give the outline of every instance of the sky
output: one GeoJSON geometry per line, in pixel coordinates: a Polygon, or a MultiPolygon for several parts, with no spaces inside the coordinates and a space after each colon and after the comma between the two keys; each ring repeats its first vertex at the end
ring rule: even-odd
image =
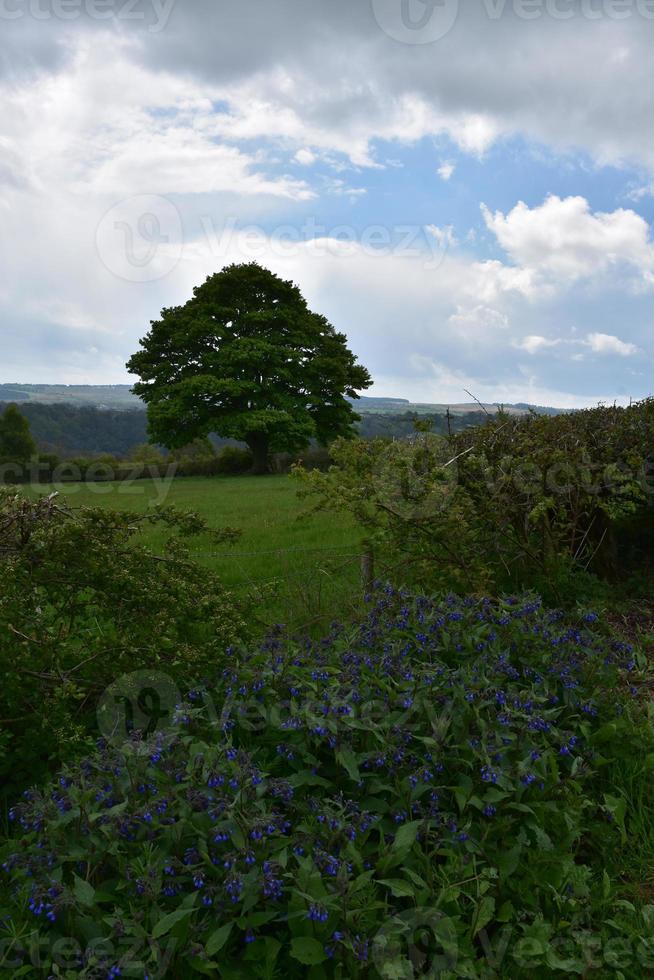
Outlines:
{"type": "Polygon", "coordinates": [[[311,308],[327,316],[375,378],[369,394],[432,402],[495,401],[574,407],[641,398],[651,393],[654,301],[654,0],[0,0],[0,382],[98,384],[130,382],[124,364],[162,308],[184,303],[205,278],[231,262],[255,260],[299,285],[311,308]]]}

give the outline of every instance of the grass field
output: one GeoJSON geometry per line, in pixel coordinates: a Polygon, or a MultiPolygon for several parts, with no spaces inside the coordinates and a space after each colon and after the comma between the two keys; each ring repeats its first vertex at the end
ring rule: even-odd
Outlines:
{"type": "MultiPolygon", "coordinates": [[[[139,480],[129,484],[113,483],[62,484],[56,488],[46,485],[33,489],[32,493],[49,493],[56,489],[71,507],[102,506],[143,513],[159,503],[198,513],[213,530],[228,526],[242,530],[241,538],[233,545],[216,544],[209,532],[190,539],[188,544],[195,559],[218,573],[227,588],[249,598],[263,627],[275,622],[285,622],[291,629],[322,628],[329,619],[359,605],[361,591],[359,562],[361,533],[344,515],[308,514],[308,503],[298,499],[295,483],[289,476],[247,477],[191,477],[172,480],[139,480]]],[[[147,528],[142,535],[155,552],[163,548],[167,534],[160,528],[147,528]]]]}

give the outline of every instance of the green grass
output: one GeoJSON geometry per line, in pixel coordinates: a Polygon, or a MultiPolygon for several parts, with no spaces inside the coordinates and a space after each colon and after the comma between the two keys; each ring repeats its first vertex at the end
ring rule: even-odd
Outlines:
{"type": "MultiPolygon", "coordinates": [[[[228,526],[242,530],[241,538],[234,545],[216,544],[209,532],[190,539],[187,545],[196,560],[219,574],[226,588],[250,600],[250,608],[263,629],[275,622],[284,622],[293,630],[321,628],[332,618],[357,610],[361,595],[359,554],[362,533],[344,514],[307,514],[308,504],[298,498],[294,481],[289,476],[245,477],[191,477],[172,480],[139,480],[132,483],[64,484],[56,488],[71,507],[99,506],[145,513],[158,503],[197,512],[213,531],[228,526]]],[[[161,528],[147,528],[142,537],[155,551],[162,552],[167,535],[161,528]]],[[[45,484],[30,492],[50,493],[54,488],[45,484]]]]}

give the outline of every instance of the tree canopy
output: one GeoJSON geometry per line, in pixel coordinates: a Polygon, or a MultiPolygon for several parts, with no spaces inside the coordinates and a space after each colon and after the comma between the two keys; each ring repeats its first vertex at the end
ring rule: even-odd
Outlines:
{"type": "Polygon", "coordinates": [[[140,341],[141,348],[129,361],[126,368],[141,379],[133,389],[147,404],[151,440],[175,448],[212,432],[245,442],[253,453],[255,472],[264,472],[269,451],[293,452],[305,448],[312,438],[323,444],[338,436],[348,436],[357,417],[349,400],[371,384],[370,375],[348,348],[345,335],[336,331],[326,318],[310,310],[298,287],[255,263],[230,265],[194,289],[192,298],[182,306],[163,309],[159,320],[152,321],[149,333],[140,341]]]}

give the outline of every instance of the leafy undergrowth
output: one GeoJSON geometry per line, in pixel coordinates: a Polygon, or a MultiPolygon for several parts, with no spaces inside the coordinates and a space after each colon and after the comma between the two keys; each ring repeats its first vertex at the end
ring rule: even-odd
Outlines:
{"type": "Polygon", "coordinates": [[[387,588],[373,602],[368,620],[350,630],[336,625],[324,641],[292,645],[275,635],[254,653],[232,652],[228,668],[215,680],[190,692],[167,729],[143,739],[99,743],[97,752],[42,791],[30,791],[12,812],[21,837],[5,847],[6,908],[0,911],[6,975],[89,977],[356,977],[547,977],[559,974],[641,977],[654,967],[654,909],[625,880],[633,821],[648,824],[643,774],[654,760],[654,741],[638,695],[643,670],[629,644],[608,638],[592,612],[572,623],[531,596],[504,600],[412,597],[387,588]]]}

